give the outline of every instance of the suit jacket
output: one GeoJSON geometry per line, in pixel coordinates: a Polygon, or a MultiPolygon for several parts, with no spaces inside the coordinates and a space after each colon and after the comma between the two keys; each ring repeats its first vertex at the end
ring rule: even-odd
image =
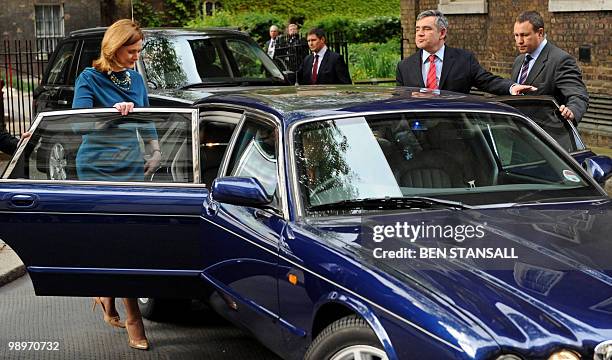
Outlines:
{"type": "Polygon", "coordinates": [[[14,137],[10,134],[3,128],[0,127],[0,151],[10,155],[14,153],[17,147],[17,146],[19,139],[18,139],[14,137]]]}
{"type": "MultiPolygon", "coordinates": [[[[342,56],[332,51],[328,48],[325,53],[324,58],[319,60],[317,79],[316,84],[351,84],[352,82],[347,66],[342,56]]],[[[297,71],[297,75],[298,83],[302,85],[307,85],[312,84],[312,70],[314,59],[314,55],[309,53],[305,58],[302,64],[297,71]]]]}
{"type": "MultiPolygon", "coordinates": [[[[478,62],[472,52],[462,49],[446,46],[444,54],[441,76],[438,88],[441,90],[446,90],[464,93],[469,93],[472,86],[474,86],[483,91],[499,95],[510,95],[509,90],[513,83],[512,81],[496,76],[485,70],[478,62]]],[[[397,67],[396,76],[397,85],[424,88],[425,86],[422,75],[422,48],[416,53],[400,62],[397,67]]]]}
{"type": "MultiPolygon", "coordinates": [[[[559,105],[565,105],[571,109],[574,114],[576,123],[580,121],[588,107],[589,96],[585,85],[582,79],[581,72],[574,58],[566,52],[558,48],[550,42],[547,42],[532,67],[526,79],[525,84],[535,86],[539,90],[529,93],[535,95],[552,95],[559,103],[559,105]]],[[[515,60],[512,69],[512,79],[517,81],[520,70],[524,61],[525,55],[519,55],[515,60]]]]}
{"type": "MultiPolygon", "coordinates": [[[[265,42],[263,49],[266,54],[268,53],[268,49],[271,41],[271,39],[270,39],[265,42]]],[[[275,40],[275,51],[276,49],[278,47],[280,39],[278,36],[275,40]]],[[[274,57],[276,56],[276,52],[275,52],[274,57]]]]}

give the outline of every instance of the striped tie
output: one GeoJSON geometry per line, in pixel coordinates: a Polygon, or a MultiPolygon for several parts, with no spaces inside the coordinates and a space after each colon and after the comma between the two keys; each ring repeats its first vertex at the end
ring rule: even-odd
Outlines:
{"type": "Polygon", "coordinates": [[[429,89],[433,90],[438,89],[438,83],[436,73],[436,67],[435,63],[436,55],[433,54],[429,56],[429,63],[430,63],[428,72],[427,77],[427,82],[426,87],[429,89]]]}
{"type": "Polygon", "coordinates": [[[529,65],[529,64],[532,59],[532,58],[528,53],[525,57],[524,62],[521,68],[521,71],[519,79],[519,84],[524,84],[528,75],[529,65]]]}

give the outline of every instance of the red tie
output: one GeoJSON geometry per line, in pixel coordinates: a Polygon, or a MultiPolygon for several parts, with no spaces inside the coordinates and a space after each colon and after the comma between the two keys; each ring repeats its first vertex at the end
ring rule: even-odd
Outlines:
{"type": "Polygon", "coordinates": [[[314,55],[315,58],[313,64],[312,71],[311,84],[316,84],[317,79],[318,63],[318,59],[319,55],[317,54],[314,55]]]}
{"type": "Polygon", "coordinates": [[[438,84],[436,74],[436,67],[435,63],[436,55],[433,54],[429,56],[429,62],[430,64],[427,76],[427,82],[426,87],[429,89],[434,90],[438,89],[438,84]]]}

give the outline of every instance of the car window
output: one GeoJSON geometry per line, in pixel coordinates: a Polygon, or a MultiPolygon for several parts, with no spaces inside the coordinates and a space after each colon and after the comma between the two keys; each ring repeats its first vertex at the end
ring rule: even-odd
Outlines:
{"type": "Polygon", "coordinates": [[[197,74],[190,49],[185,41],[179,38],[172,38],[157,36],[146,37],[141,56],[144,64],[147,80],[152,83],[158,88],[176,88],[191,83],[199,81],[199,77],[196,78],[197,74]]]}
{"type": "Polygon", "coordinates": [[[47,81],[48,84],[65,84],[66,80],[67,80],[75,50],[76,42],[71,41],[62,44],[58,50],[52,64],[51,64],[47,81]]]}
{"type": "Polygon", "coordinates": [[[575,168],[538,135],[537,131],[519,117],[499,114],[477,113],[454,113],[434,112],[378,115],[309,122],[296,127],[294,148],[297,179],[302,193],[300,198],[306,210],[341,202],[378,198],[399,198],[409,196],[441,196],[476,204],[496,203],[507,196],[507,201],[514,201],[531,192],[558,192],[558,196],[566,196],[576,189],[585,189],[593,195],[597,194],[575,168]]]}
{"type": "Polygon", "coordinates": [[[228,176],[254,177],[261,183],[264,189],[269,196],[274,196],[273,204],[278,204],[277,198],[278,178],[277,149],[278,147],[278,132],[275,126],[247,118],[244,123],[235,141],[226,174],[228,176]]]}
{"type": "MultiPolygon", "coordinates": [[[[209,120],[205,117],[200,123],[199,133],[200,137],[200,164],[202,182],[209,188],[213,181],[217,176],[225,154],[228,148],[229,143],[236,126],[236,122],[209,120]]],[[[209,118],[216,118],[211,116],[209,118]]]]}
{"type": "Polygon", "coordinates": [[[73,84],[80,73],[87,67],[91,67],[94,60],[98,59],[100,55],[101,39],[86,39],[83,43],[78,61],[77,69],[76,73],[71,75],[70,83],[73,84]]]}
{"type": "Polygon", "coordinates": [[[558,142],[565,150],[571,153],[583,149],[578,149],[574,137],[570,124],[562,118],[557,109],[555,104],[551,101],[525,100],[520,99],[517,101],[511,101],[507,104],[514,106],[527,116],[533,120],[558,142]]]}
{"type": "Polygon", "coordinates": [[[50,115],[42,118],[26,146],[17,153],[8,168],[4,177],[15,179],[19,178],[35,180],[67,180],[143,182],[186,183],[194,182],[191,128],[191,113],[157,113],[135,112],[123,117],[113,111],[93,113],[77,112],[60,115],[50,115]],[[158,141],[161,152],[161,162],[149,162],[154,154],[154,140],[158,141]],[[150,173],[145,175],[145,165],[155,165],[150,173]]]}
{"type": "MultiPolygon", "coordinates": [[[[262,50],[254,44],[238,39],[229,39],[225,42],[230,51],[230,54],[236,67],[236,77],[245,78],[267,78],[273,76],[263,62],[265,58],[260,54],[264,54],[262,50]]],[[[273,75],[282,77],[281,73],[273,75]]]]}

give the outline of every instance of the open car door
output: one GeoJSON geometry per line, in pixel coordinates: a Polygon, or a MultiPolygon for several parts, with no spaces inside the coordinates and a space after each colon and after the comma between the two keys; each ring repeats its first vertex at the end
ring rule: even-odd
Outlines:
{"type": "Polygon", "coordinates": [[[37,295],[115,296],[126,297],[198,297],[204,289],[201,279],[203,243],[200,238],[200,214],[203,201],[208,195],[208,190],[199,183],[199,156],[198,145],[196,109],[150,109],[138,109],[124,117],[114,109],[90,109],[40,113],[32,128],[33,134],[18,150],[0,179],[0,237],[15,250],[25,264],[30,275],[37,295]],[[153,151],[150,145],[153,138],[160,142],[161,159],[155,171],[145,176],[143,169],[153,151]]]}

